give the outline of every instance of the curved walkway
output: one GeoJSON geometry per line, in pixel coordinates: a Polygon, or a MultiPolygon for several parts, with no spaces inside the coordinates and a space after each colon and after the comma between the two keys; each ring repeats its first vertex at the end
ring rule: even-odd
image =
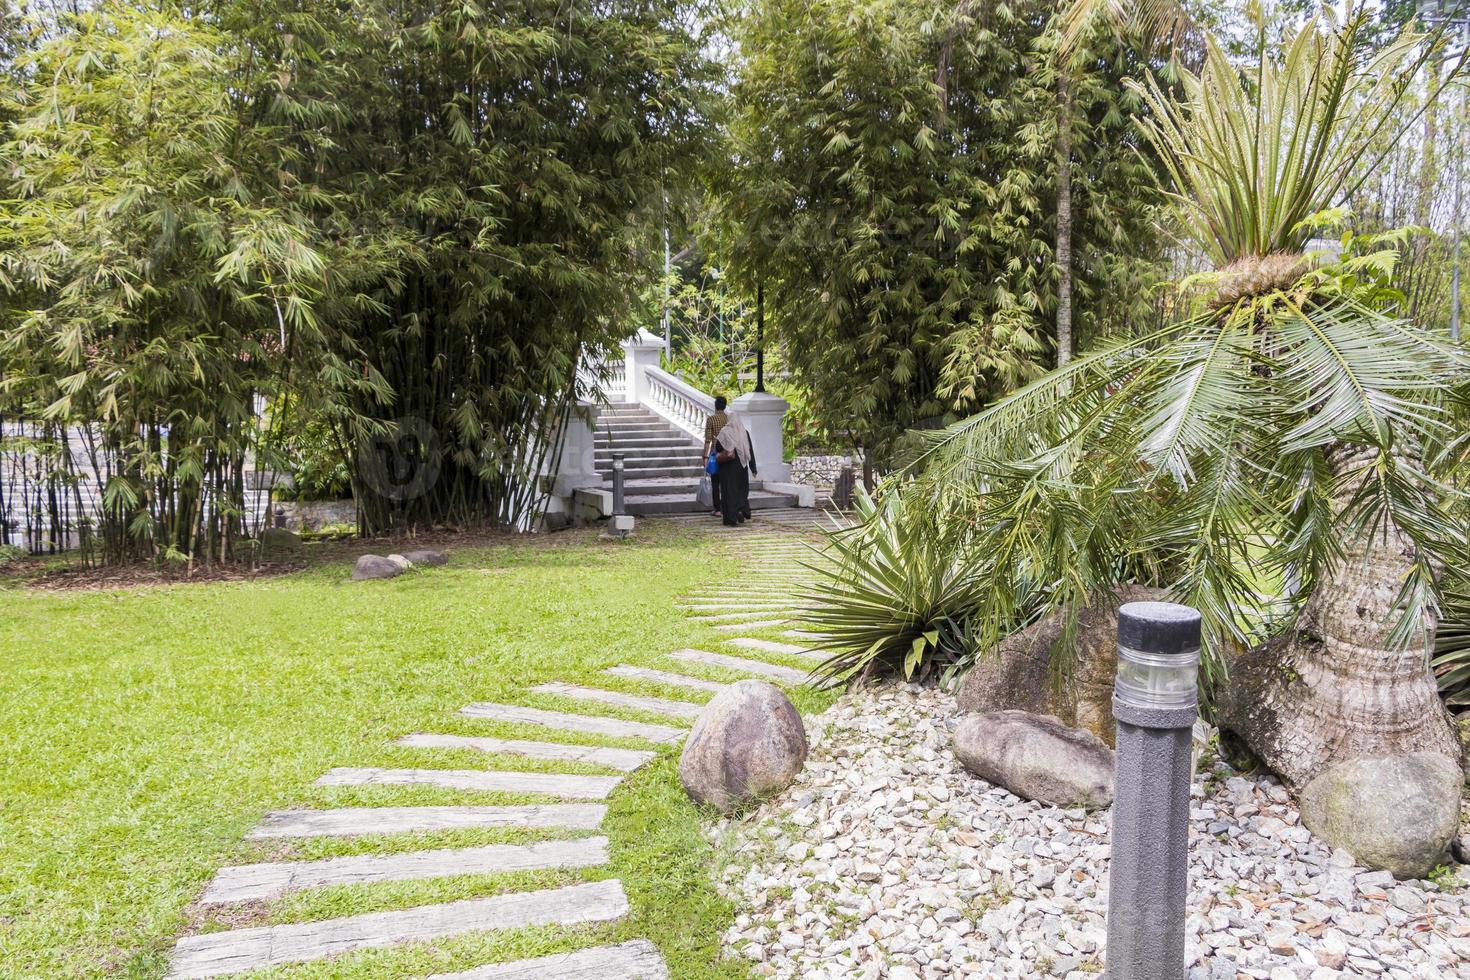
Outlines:
{"type": "MultiPolygon", "coordinates": [[[[680,742],[707,699],[728,684],[679,672],[682,665],[703,665],[792,687],[805,683],[808,671],[791,663],[821,659],[799,645],[744,634],[790,627],[800,610],[791,595],[811,574],[800,562],[814,558],[811,512],[775,512],[739,529],[708,527],[726,553],[745,559],[749,574],[737,585],[702,586],[680,600],[692,620],[731,635],[714,650],[680,649],[667,653],[668,670],[619,664],[604,671],[609,677],[649,681],[688,691],[690,700],[635,695],[593,686],[552,682],[528,689],[584,705],[592,713],[605,706],[666,717],[667,723],[637,722],[590,713],[549,711],[512,704],[479,702],[458,707],[460,716],[516,725],[525,738],[497,738],[418,732],[403,735],[396,744],[428,750],[477,750],[489,754],[605,768],[615,775],[422,768],[333,768],[319,777],[319,786],[418,786],[529,794],[549,802],[506,806],[410,806],[288,810],[269,813],[247,836],[255,840],[377,834],[411,835],[469,828],[510,828],[595,832],[602,825],[607,800],[626,776],[654,758],[655,751],[558,742],[561,733],[593,739],[636,739],[654,746],[680,742]]],[[[169,978],[211,977],[474,932],[606,922],[628,915],[630,902],[619,879],[607,880],[302,923],[229,929],[180,939],[170,958],[169,978]]],[[[292,892],[335,885],[403,881],[460,875],[595,867],[608,862],[608,837],[584,836],[531,843],[414,850],[402,853],[260,863],[221,868],[199,900],[208,907],[275,900],[292,892]]],[[[656,980],[669,974],[655,943],[638,940],[439,975],[434,980],[656,980]]]]}

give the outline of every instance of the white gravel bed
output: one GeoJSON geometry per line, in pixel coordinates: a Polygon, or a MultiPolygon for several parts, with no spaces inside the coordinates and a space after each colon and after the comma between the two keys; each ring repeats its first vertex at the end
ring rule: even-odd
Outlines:
{"type": "MultiPolygon", "coordinates": [[[[846,695],[823,715],[808,719],[812,755],[793,786],[745,818],[726,820],[712,831],[730,856],[721,884],[740,912],[724,939],[730,955],[752,960],[761,976],[813,980],[845,978],[1042,977],[1090,978],[1102,970],[1109,847],[1109,816],[1026,802],[965,772],[952,755],[953,699],[934,690],[889,686],[846,695]]],[[[1407,979],[1470,976],[1470,895],[1467,868],[1456,868],[1460,882],[1396,882],[1385,872],[1370,872],[1316,840],[1303,826],[1283,787],[1271,778],[1245,778],[1208,757],[1193,789],[1187,954],[1191,979],[1389,977],[1407,979]]]]}

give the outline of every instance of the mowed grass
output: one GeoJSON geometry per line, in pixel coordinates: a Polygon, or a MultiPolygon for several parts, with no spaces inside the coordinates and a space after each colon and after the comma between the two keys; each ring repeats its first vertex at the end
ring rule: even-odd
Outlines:
{"type": "MultiPolygon", "coordinates": [[[[697,531],[645,522],[632,543],[608,543],[580,531],[454,551],[449,567],[417,571],[387,582],[351,583],[345,560],[258,582],[59,593],[0,587],[0,686],[0,977],[161,977],[176,936],[189,931],[316,919],[614,877],[627,887],[634,913],[621,923],[569,930],[548,928],[443,940],[255,974],[285,977],[409,977],[636,937],[656,940],[678,978],[744,977],[746,967],[720,958],[719,937],[733,912],[712,888],[720,858],[703,833],[711,818],[688,802],[677,782],[677,748],[502,725],[455,715],[470,701],[491,700],[676,724],[670,719],[529,693],[529,687],[552,679],[701,702],[710,694],[601,675],[601,669],[623,662],[720,680],[738,679],[724,671],[666,660],[662,654],[685,645],[716,649],[730,634],[711,631],[676,609],[678,595],[698,585],[737,578],[737,562],[697,531]],[[514,803],[542,799],[411,787],[316,788],[315,779],[334,765],[601,771],[478,753],[396,747],[392,740],[411,731],[496,735],[656,749],[660,756],[618,787],[601,833],[611,838],[611,863],[584,871],[544,871],[314,890],[247,907],[202,911],[193,904],[215,870],[227,864],[578,836],[567,831],[476,831],[374,838],[325,838],[247,843],[242,838],[267,810],[303,806],[514,803]]],[[[823,708],[831,696],[802,691],[793,697],[803,711],[823,708]]]]}

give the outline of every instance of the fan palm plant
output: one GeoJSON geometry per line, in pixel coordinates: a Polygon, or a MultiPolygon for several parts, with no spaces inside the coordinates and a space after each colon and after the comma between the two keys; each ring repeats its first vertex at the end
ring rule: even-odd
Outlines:
{"type": "Polygon", "coordinates": [[[1453,736],[1436,696],[1427,657],[1440,602],[1436,569],[1464,566],[1466,533],[1448,498],[1456,432],[1453,383],[1470,368],[1466,353],[1397,315],[1392,241],[1344,238],[1339,256],[1310,251],[1311,239],[1346,218],[1337,207],[1373,167],[1414,115],[1394,111],[1429,60],[1443,56],[1440,39],[1410,31],[1375,49],[1359,15],[1340,24],[1324,18],[1310,21],[1278,53],[1262,43],[1258,63],[1244,73],[1210,40],[1200,74],[1184,73],[1182,99],[1172,101],[1151,81],[1137,86],[1152,110],[1142,126],[1161,159],[1183,242],[1215,267],[1188,282],[1189,312],[1164,329],[1090,353],[975,416],[931,437],[922,478],[909,493],[928,493],[971,517],[970,548],[986,557],[988,580],[968,622],[983,649],[1033,614],[1086,605],[1087,598],[1128,580],[1155,580],[1204,613],[1208,629],[1206,689],[1224,678],[1230,648],[1258,654],[1235,660],[1221,713],[1292,786],[1299,786],[1343,755],[1428,747],[1453,752],[1453,736]],[[1368,717],[1345,706],[1366,693],[1383,709],[1368,717]]]}

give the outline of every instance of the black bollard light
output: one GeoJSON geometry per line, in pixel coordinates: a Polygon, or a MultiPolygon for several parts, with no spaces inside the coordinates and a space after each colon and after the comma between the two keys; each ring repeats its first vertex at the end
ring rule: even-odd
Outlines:
{"type": "Polygon", "coordinates": [[[1191,607],[1165,602],[1138,602],[1121,605],[1118,617],[1118,660],[1113,701],[1116,724],[1115,784],[1112,820],[1106,975],[1109,980],[1186,980],[1185,939],[1192,733],[1197,714],[1197,684],[1201,630],[1201,615],[1191,607]]]}
{"type": "Polygon", "coordinates": [[[624,460],[625,454],[618,452],[613,454],[613,506],[612,517],[624,516],[624,471],[625,465],[624,460]]]}

